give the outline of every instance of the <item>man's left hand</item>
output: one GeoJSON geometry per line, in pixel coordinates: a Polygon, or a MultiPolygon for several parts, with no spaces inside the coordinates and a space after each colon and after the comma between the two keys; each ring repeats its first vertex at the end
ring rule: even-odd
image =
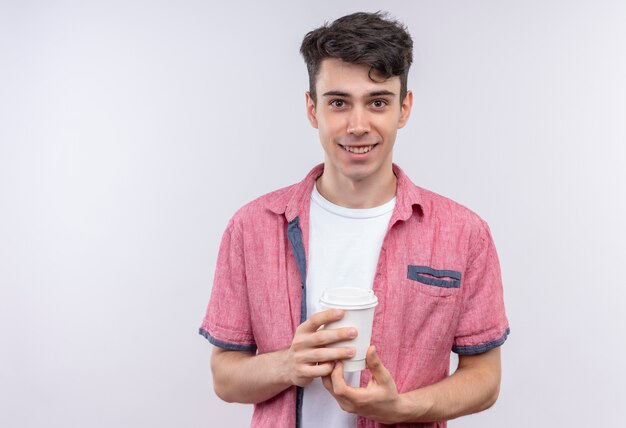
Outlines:
{"type": "Polygon", "coordinates": [[[373,375],[365,388],[352,387],[345,382],[343,374],[343,366],[342,362],[336,362],[331,374],[322,378],[324,386],[333,396],[344,411],[356,414],[381,423],[392,424],[401,421],[401,398],[390,372],[385,368],[377,354],[374,346],[370,346],[366,355],[366,364],[373,375]]]}

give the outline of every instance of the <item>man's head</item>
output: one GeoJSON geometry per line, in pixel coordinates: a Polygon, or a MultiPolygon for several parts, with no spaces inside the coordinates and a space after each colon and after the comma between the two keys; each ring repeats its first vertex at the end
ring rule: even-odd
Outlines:
{"type": "Polygon", "coordinates": [[[308,69],[311,99],[317,101],[316,84],[318,74],[323,60],[330,58],[339,59],[347,63],[365,65],[370,68],[370,79],[376,80],[399,76],[401,85],[400,94],[400,103],[404,98],[407,92],[407,81],[408,73],[412,60],[412,39],[402,24],[389,18],[381,12],[373,13],[360,12],[345,16],[308,33],[303,40],[300,51],[304,58],[308,69]]]}

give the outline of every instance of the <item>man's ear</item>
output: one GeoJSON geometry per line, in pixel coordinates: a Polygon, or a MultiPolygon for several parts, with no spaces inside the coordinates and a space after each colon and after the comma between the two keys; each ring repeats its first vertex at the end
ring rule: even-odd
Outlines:
{"type": "Polygon", "coordinates": [[[413,93],[409,90],[405,96],[404,100],[402,101],[401,108],[401,113],[400,118],[398,124],[398,129],[404,127],[408,120],[410,116],[411,111],[413,102],[413,93]]]}
{"type": "Polygon", "coordinates": [[[316,108],[315,102],[312,97],[310,93],[311,92],[306,92],[306,105],[307,117],[313,128],[318,128],[318,122],[316,116],[316,112],[315,108],[316,108]]]}

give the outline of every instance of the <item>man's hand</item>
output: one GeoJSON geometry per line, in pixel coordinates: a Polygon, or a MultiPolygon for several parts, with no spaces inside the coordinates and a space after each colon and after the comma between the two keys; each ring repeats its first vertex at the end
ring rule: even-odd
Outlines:
{"type": "Polygon", "coordinates": [[[357,336],[357,330],[351,327],[338,329],[319,329],[322,325],[339,320],[344,317],[344,311],[336,309],[330,309],[325,311],[314,314],[301,324],[297,329],[290,347],[286,353],[286,375],[291,384],[303,387],[309,384],[317,377],[327,376],[333,371],[334,362],[354,356],[355,348],[351,347],[328,348],[325,346],[341,341],[350,340],[357,336]]]}
{"type": "Polygon", "coordinates": [[[500,348],[495,348],[481,354],[459,356],[459,365],[454,374],[434,384],[400,394],[390,373],[383,365],[372,346],[368,349],[366,363],[373,375],[366,388],[353,388],[344,382],[342,365],[339,361],[330,375],[323,378],[324,385],[337,401],[343,410],[386,424],[409,422],[428,422],[448,420],[487,409],[497,401],[500,382],[500,348]]]}
{"type": "Polygon", "coordinates": [[[370,346],[366,355],[366,364],[373,375],[366,388],[356,388],[346,384],[343,375],[343,366],[341,362],[337,362],[334,369],[330,375],[323,378],[323,383],[325,387],[335,398],[343,410],[352,413],[386,424],[392,424],[399,421],[401,399],[394,381],[389,371],[385,368],[377,354],[374,346],[370,346]]]}

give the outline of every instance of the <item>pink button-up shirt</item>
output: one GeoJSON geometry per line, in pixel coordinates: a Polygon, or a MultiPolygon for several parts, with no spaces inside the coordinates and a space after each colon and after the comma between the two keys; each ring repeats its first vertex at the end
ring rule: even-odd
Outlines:
{"type": "MultiPolygon", "coordinates": [[[[372,288],[379,300],[373,324],[372,340],[383,363],[392,375],[400,392],[406,392],[435,383],[448,376],[450,351],[465,355],[481,353],[501,345],[510,332],[504,306],[500,270],[496,252],[487,224],[472,211],[448,199],[414,185],[398,166],[392,167],[397,178],[396,205],[383,243],[372,288]]],[[[299,183],[262,196],[239,209],[228,224],[221,243],[210,302],[199,332],[215,345],[227,349],[266,353],[288,348],[298,325],[307,317],[305,297],[310,198],[313,185],[323,171],[323,165],[318,165],[299,183]]],[[[256,427],[299,427],[302,398],[302,390],[294,386],[255,407],[251,426],[256,427]]],[[[423,424],[401,424],[397,427],[446,427],[446,422],[423,424]]],[[[359,417],[357,427],[381,427],[379,423],[359,417]]],[[[365,386],[372,374],[366,369],[361,375],[361,386],[365,386]]]]}

